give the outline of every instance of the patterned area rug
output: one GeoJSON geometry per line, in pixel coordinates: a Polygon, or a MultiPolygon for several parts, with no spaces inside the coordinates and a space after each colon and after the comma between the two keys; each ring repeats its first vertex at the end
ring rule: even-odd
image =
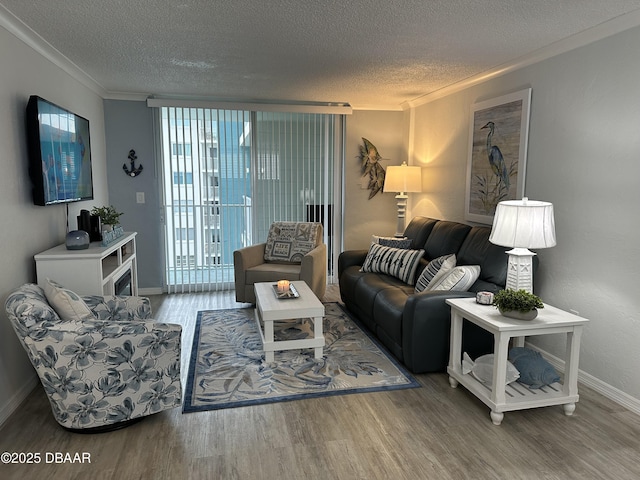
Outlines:
{"type": "MultiPolygon", "coordinates": [[[[199,312],[191,355],[183,412],[194,412],[323,396],[419,387],[418,382],[389,354],[372,338],[336,303],[326,303],[323,330],[325,345],[322,359],[314,359],[313,349],[306,349],[275,352],[275,363],[265,364],[260,337],[254,318],[254,310],[250,308],[199,312]]],[[[292,321],[275,322],[276,339],[285,340],[312,336],[313,326],[312,321],[292,321]]]]}

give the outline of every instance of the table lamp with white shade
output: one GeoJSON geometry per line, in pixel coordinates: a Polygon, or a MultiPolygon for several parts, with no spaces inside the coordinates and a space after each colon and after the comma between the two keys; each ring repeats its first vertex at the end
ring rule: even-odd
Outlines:
{"type": "Polygon", "coordinates": [[[489,241],[497,245],[514,248],[506,253],[509,255],[508,262],[506,289],[523,290],[533,294],[533,257],[536,253],[530,252],[529,248],[539,249],[552,247],[556,245],[555,225],[554,221],[553,204],[548,202],[530,200],[525,197],[521,200],[515,200],[499,202],[496,208],[492,229],[489,241]]]}
{"type": "Polygon", "coordinates": [[[408,166],[404,161],[401,166],[390,166],[386,169],[383,192],[397,192],[396,196],[398,213],[396,237],[402,237],[404,233],[407,201],[408,197],[405,193],[422,191],[422,185],[421,168],[417,166],[408,166]]]}

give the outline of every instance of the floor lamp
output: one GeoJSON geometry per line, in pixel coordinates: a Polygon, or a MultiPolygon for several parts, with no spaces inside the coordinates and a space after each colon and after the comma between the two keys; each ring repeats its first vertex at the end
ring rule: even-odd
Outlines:
{"type": "Polygon", "coordinates": [[[404,161],[401,166],[391,166],[387,167],[383,189],[383,192],[396,192],[397,206],[398,213],[396,237],[402,237],[404,234],[407,200],[408,196],[406,194],[410,192],[418,192],[422,191],[421,167],[415,166],[408,166],[404,161]]]}
{"type": "Polygon", "coordinates": [[[553,203],[529,200],[525,196],[522,200],[504,201],[497,204],[489,241],[497,245],[514,248],[506,253],[509,255],[508,262],[506,289],[523,290],[533,294],[533,258],[535,254],[527,249],[532,248],[538,249],[556,246],[555,224],[554,222],[553,203]]]}

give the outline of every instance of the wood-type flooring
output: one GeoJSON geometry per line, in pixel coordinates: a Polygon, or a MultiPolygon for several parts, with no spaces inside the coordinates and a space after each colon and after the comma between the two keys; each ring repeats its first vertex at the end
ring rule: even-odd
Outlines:
{"type": "MultiPolygon", "coordinates": [[[[416,375],[423,388],[339,396],[186,414],[178,408],[151,416],[125,429],[102,434],[81,435],[64,431],[54,420],[40,383],[0,429],[0,452],[40,454],[40,463],[0,463],[0,479],[115,479],[281,479],[410,479],[503,479],[507,480],[528,479],[640,479],[640,417],[580,384],[580,399],[573,417],[566,417],[561,406],[506,413],[501,427],[492,425],[488,408],[462,387],[451,389],[446,374],[416,375]]],[[[232,292],[151,296],[155,319],[183,324],[182,373],[186,377],[196,315],[199,310],[242,307],[234,301],[232,292]]],[[[337,287],[331,286],[324,301],[338,301],[337,287]]]]}

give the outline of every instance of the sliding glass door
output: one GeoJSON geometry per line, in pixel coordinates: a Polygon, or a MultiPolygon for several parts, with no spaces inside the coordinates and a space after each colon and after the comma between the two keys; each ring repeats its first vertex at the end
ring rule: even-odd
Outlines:
{"type": "MultiPolygon", "coordinates": [[[[324,224],[325,240],[330,249],[329,258],[334,257],[336,224],[335,212],[339,211],[341,187],[335,185],[342,162],[342,117],[338,115],[227,110],[196,108],[163,107],[159,109],[162,164],[163,213],[165,228],[165,279],[168,292],[185,292],[233,289],[233,250],[264,241],[272,221],[319,221],[324,224]]],[[[331,275],[333,259],[328,266],[331,275]]]]}

